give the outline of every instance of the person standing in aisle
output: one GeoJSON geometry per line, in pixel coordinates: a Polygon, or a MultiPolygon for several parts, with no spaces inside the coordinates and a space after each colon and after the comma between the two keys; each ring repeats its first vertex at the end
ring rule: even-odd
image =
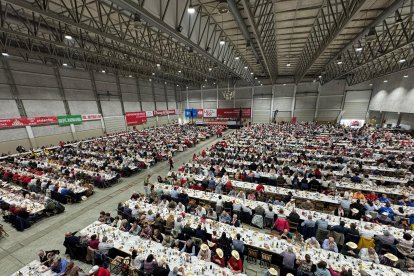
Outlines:
{"type": "Polygon", "coordinates": [[[169,166],[169,170],[172,170],[174,168],[173,164],[174,162],[172,156],[170,156],[168,160],[170,168],[169,166]]]}
{"type": "Polygon", "coordinates": [[[149,184],[151,176],[149,173],[144,179],[144,189],[145,195],[148,195],[149,193],[149,184]]]}

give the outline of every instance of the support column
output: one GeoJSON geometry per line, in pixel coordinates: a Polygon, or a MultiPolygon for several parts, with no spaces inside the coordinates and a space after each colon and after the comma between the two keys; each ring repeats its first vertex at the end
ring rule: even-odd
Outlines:
{"type": "Polygon", "coordinates": [[[76,131],[74,124],[70,124],[70,127],[73,140],[78,140],[77,134],[76,131]]]}
{"type": "Polygon", "coordinates": [[[32,126],[25,126],[26,131],[28,136],[31,148],[37,148],[37,144],[34,136],[33,131],[31,127],[32,126]]]}
{"type": "Polygon", "coordinates": [[[151,87],[153,99],[154,105],[154,110],[157,110],[157,105],[155,97],[155,90],[153,82],[151,82],[151,87]]]}
{"type": "Polygon", "coordinates": [[[217,110],[219,107],[219,101],[218,98],[219,100],[218,94],[219,96],[219,87],[217,83],[216,88],[216,106],[217,110]]]}
{"type": "Polygon", "coordinates": [[[91,78],[92,89],[94,93],[94,94],[98,109],[98,112],[104,116],[102,110],[101,103],[98,94],[95,79],[94,74],[92,70],[89,70],[90,80],[91,78]]]}
{"type": "Polygon", "coordinates": [[[142,104],[142,100],[140,86],[138,78],[136,78],[136,82],[137,92],[138,100],[140,104],[140,111],[143,111],[142,104]]]}
{"type": "MultiPolygon", "coordinates": [[[[169,109],[168,99],[167,94],[167,85],[164,85],[164,93],[165,99],[167,110],[169,109]]],[[[175,90],[175,85],[174,88],[175,90]]]]}
{"type": "Polygon", "coordinates": [[[119,99],[121,104],[122,114],[125,115],[125,109],[123,99],[121,88],[120,82],[119,75],[117,72],[115,75],[116,83],[118,94],[119,99]]]}
{"type": "Polygon", "coordinates": [[[317,94],[317,98],[316,102],[314,116],[314,120],[312,121],[315,121],[318,115],[319,102],[320,98],[320,86],[321,88],[320,82],[319,82],[317,94]]]}
{"type": "Polygon", "coordinates": [[[71,115],[70,109],[67,101],[65,92],[64,90],[62,81],[60,73],[59,68],[55,67],[54,70],[55,76],[57,80],[58,86],[58,87],[62,100],[63,101],[66,114],[67,115],[71,115]]]}
{"type": "Polygon", "coordinates": [[[6,73],[7,82],[10,87],[11,92],[12,96],[15,101],[17,107],[21,118],[27,118],[27,114],[21,99],[20,98],[18,89],[15,83],[14,76],[12,75],[8,61],[6,57],[0,57],[1,61],[6,73]]]}
{"type": "Polygon", "coordinates": [[[254,104],[254,100],[255,86],[253,86],[252,88],[252,92],[251,107],[251,123],[253,123],[254,115],[253,116],[254,112],[254,108],[253,110],[254,104]]]}
{"type": "Polygon", "coordinates": [[[400,112],[398,112],[398,117],[396,126],[399,126],[401,122],[402,118],[402,113],[400,112]]]}
{"type": "Polygon", "coordinates": [[[272,124],[273,120],[273,116],[274,102],[274,92],[276,85],[272,85],[272,94],[271,101],[270,116],[270,120],[269,120],[272,124]]]}
{"type": "Polygon", "coordinates": [[[294,87],[293,96],[291,110],[291,119],[294,115],[294,111],[296,102],[296,96],[297,86],[295,82],[294,87]]]}

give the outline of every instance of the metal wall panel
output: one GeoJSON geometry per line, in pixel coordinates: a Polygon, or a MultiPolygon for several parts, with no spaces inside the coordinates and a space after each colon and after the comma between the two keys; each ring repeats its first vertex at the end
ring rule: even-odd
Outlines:
{"type": "Polygon", "coordinates": [[[346,91],[346,94],[344,108],[344,113],[341,119],[355,119],[364,120],[366,117],[369,103],[371,95],[371,90],[362,90],[360,91],[346,91]]]}
{"type": "Polygon", "coordinates": [[[105,129],[107,134],[116,133],[126,131],[125,117],[123,116],[109,116],[102,118],[104,119],[105,129]]]}
{"type": "Polygon", "coordinates": [[[269,123],[270,121],[269,111],[259,110],[253,110],[253,123],[269,123]]]}
{"type": "Polygon", "coordinates": [[[103,115],[103,116],[108,117],[112,116],[123,115],[122,112],[121,102],[117,100],[114,100],[110,101],[102,101],[100,102],[101,104],[103,115]]]}

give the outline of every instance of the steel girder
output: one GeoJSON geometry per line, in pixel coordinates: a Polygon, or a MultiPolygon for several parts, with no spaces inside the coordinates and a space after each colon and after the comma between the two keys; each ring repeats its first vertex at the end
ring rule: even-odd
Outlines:
{"type": "Polygon", "coordinates": [[[336,60],[332,60],[327,66],[324,74],[322,74],[321,82],[326,83],[334,79],[346,76],[349,85],[351,85],[372,79],[381,76],[413,67],[414,47],[414,23],[412,18],[414,11],[414,0],[409,0],[407,6],[398,9],[382,21],[375,28],[375,34],[372,34],[368,40],[366,36],[361,37],[353,43],[353,45],[341,53],[336,60]],[[358,52],[355,48],[361,48],[358,52]],[[338,64],[339,59],[342,63],[338,64]]]}
{"type": "Polygon", "coordinates": [[[354,16],[362,6],[365,0],[326,0],[319,11],[316,19],[307,40],[301,55],[299,61],[295,74],[295,82],[299,83],[314,63],[354,16]]]}
{"type": "Polygon", "coordinates": [[[206,79],[210,80],[223,79],[229,72],[219,69],[210,72],[208,68],[215,66],[201,57],[192,53],[179,43],[155,30],[147,23],[143,23],[136,15],[117,10],[112,2],[98,1],[74,0],[70,2],[63,0],[29,2],[20,0],[7,0],[1,2],[1,29],[3,33],[1,43],[7,48],[12,48],[17,51],[20,46],[26,56],[47,56],[60,60],[67,59],[74,66],[81,64],[91,64],[108,70],[112,68],[125,72],[127,76],[132,73],[147,78],[158,78],[182,84],[199,84],[206,79]],[[65,35],[69,35],[73,38],[69,40],[63,39],[65,35]],[[162,64],[162,70],[157,70],[156,64],[162,64]],[[28,51],[34,50],[36,55],[29,55],[28,51]],[[41,51],[46,51],[43,55],[41,51]]]}
{"type": "Polygon", "coordinates": [[[199,54],[200,57],[203,57],[221,71],[221,77],[216,77],[221,80],[224,75],[230,78],[238,78],[243,79],[253,84],[253,77],[243,68],[248,65],[243,58],[235,61],[235,57],[238,56],[237,49],[233,42],[228,39],[225,47],[220,47],[220,39],[226,36],[221,26],[213,19],[205,8],[200,4],[197,9],[196,18],[192,23],[190,20],[190,31],[186,33],[177,30],[180,28],[189,4],[189,0],[186,0],[186,4],[181,6],[181,10],[178,9],[178,1],[185,2],[182,0],[175,0],[177,19],[175,29],[165,21],[165,16],[169,7],[170,0],[165,1],[161,1],[157,11],[155,11],[156,15],[150,12],[133,0],[109,0],[121,8],[133,14],[138,14],[142,20],[148,23],[155,28],[162,34],[169,36],[176,41],[183,44],[199,54]],[[193,31],[197,28],[197,32],[193,31]]]}
{"type": "Polygon", "coordinates": [[[275,34],[274,18],[273,7],[273,1],[269,0],[256,0],[252,8],[247,0],[242,0],[243,7],[246,14],[255,38],[257,44],[261,54],[269,76],[273,83],[276,78],[278,73],[277,54],[275,34]]]}

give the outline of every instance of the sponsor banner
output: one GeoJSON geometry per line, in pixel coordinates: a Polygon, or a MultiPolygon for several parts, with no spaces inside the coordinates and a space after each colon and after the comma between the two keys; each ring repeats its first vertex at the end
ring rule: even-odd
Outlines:
{"type": "Polygon", "coordinates": [[[147,112],[143,111],[144,112],[126,112],[125,115],[126,124],[129,126],[130,125],[137,125],[142,124],[147,122],[147,112]]]}
{"type": "Polygon", "coordinates": [[[217,109],[205,109],[204,108],[203,113],[204,118],[216,118],[217,116],[217,109]]]}
{"type": "Polygon", "coordinates": [[[185,117],[190,118],[202,118],[203,114],[203,110],[201,109],[185,109],[185,117]]]}
{"type": "Polygon", "coordinates": [[[153,112],[154,116],[161,116],[174,115],[176,114],[176,110],[175,109],[173,110],[156,110],[153,112]]]}
{"type": "Polygon", "coordinates": [[[0,128],[11,128],[16,127],[35,126],[42,125],[57,124],[58,122],[57,117],[55,116],[45,116],[43,117],[19,118],[10,118],[0,119],[0,128]]]}
{"type": "Polygon", "coordinates": [[[82,116],[82,120],[85,121],[98,120],[102,119],[102,115],[100,114],[82,114],[84,115],[80,115],[82,116]]]}
{"type": "Polygon", "coordinates": [[[241,114],[242,119],[243,118],[251,118],[251,108],[220,108],[218,109],[217,110],[217,118],[239,118],[241,114]]]}
{"type": "Polygon", "coordinates": [[[197,111],[197,118],[203,118],[203,109],[196,109],[197,111]]]}
{"type": "Polygon", "coordinates": [[[145,111],[147,119],[149,117],[153,117],[154,116],[154,112],[152,111],[145,111]]]}
{"type": "Polygon", "coordinates": [[[82,116],[80,115],[67,115],[65,116],[57,116],[58,123],[60,126],[64,126],[72,124],[82,124],[82,116]]]}
{"type": "Polygon", "coordinates": [[[340,122],[341,125],[350,126],[348,127],[355,128],[360,128],[365,124],[365,120],[353,119],[341,119],[340,122]]]}

